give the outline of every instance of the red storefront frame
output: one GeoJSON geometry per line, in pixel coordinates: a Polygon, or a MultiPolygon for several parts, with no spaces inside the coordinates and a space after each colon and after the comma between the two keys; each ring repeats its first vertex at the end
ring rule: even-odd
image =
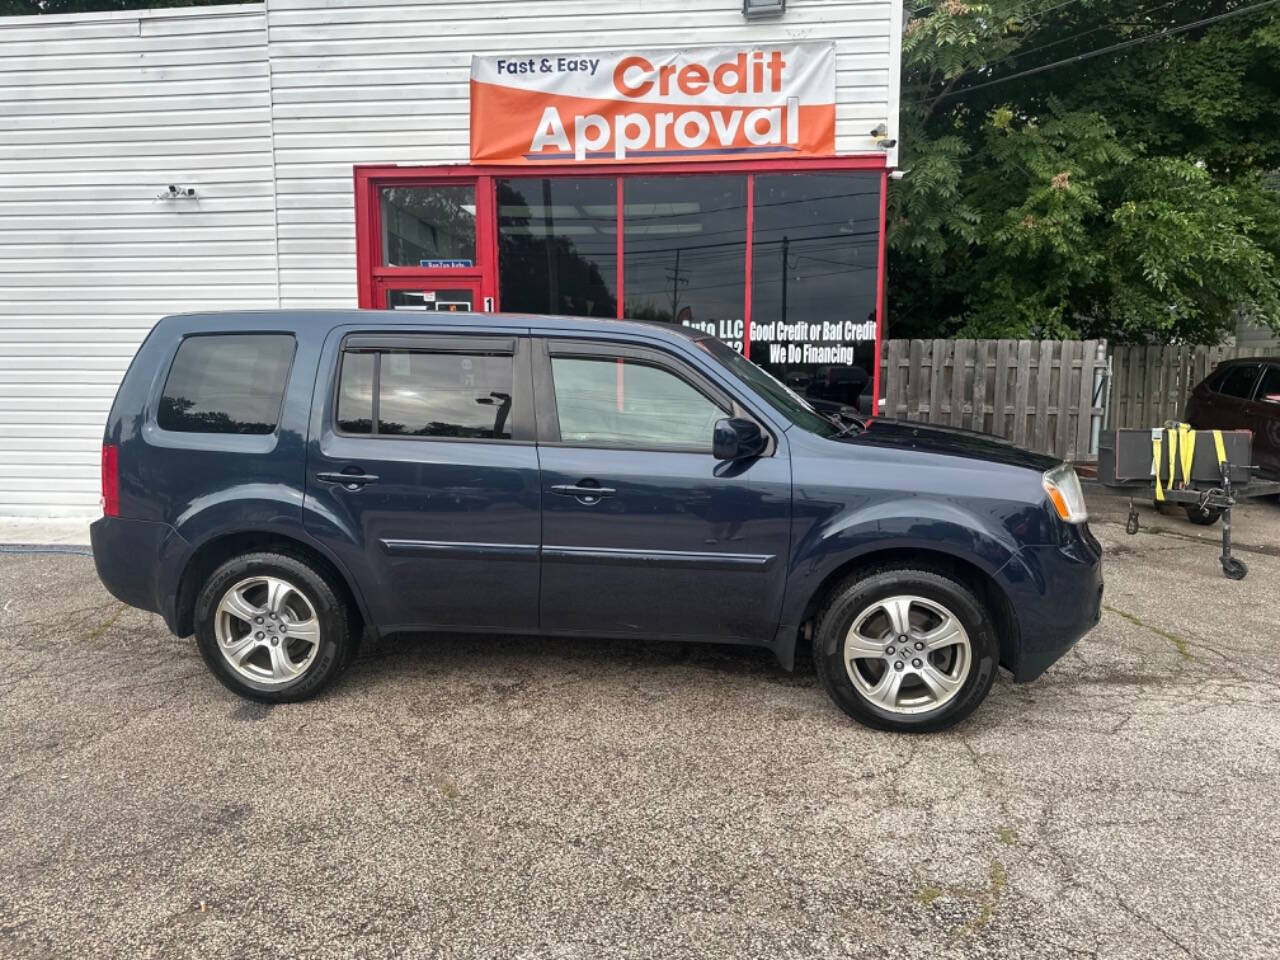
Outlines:
{"type": "Polygon", "coordinates": [[[478,282],[482,304],[488,310],[501,310],[498,277],[498,249],[495,180],[507,178],[613,178],[617,183],[617,297],[619,319],[623,314],[625,294],[623,213],[624,180],[629,176],[736,174],[748,176],[746,224],[746,284],[744,304],[744,352],[750,352],[754,206],[754,174],[851,171],[881,171],[877,280],[875,359],[873,363],[873,410],[877,410],[880,396],[880,359],[884,325],[885,233],[888,170],[884,156],[853,156],[809,159],[610,164],[478,165],[467,164],[428,166],[356,165],[354,169],[358,303],[361,308],[382,307],[384,289],[405,288],[405,281],[429,281],[433,286],[457,282],[478,282]],[[457,183],[463,181],[476,184],[476,255],[473,268],[449,269],[384,265],[379,190],[388,187],[457,183]]]}

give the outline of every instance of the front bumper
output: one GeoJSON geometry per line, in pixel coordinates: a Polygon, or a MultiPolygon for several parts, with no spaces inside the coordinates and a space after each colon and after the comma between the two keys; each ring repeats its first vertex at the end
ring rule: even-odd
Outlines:
{"type": "Polygon", "coordinates": [[[1027,682],[1036,679],[1100,621],[1103,587],[1101,546],[1088,529],[1087,524],[1070,527],[1060,544],[1024,547],[1002,568],[1000,579],[1006,584],[1019,629],[1020,642],[1009,664],[1015,682],[1027,682]]]}

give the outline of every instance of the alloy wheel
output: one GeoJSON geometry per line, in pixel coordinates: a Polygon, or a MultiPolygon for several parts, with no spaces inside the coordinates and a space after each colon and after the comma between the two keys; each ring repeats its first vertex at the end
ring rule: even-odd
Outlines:
{"type": "Polygon", "coordinates": [[[957,616],[940,603],[919,596],[899,595],[875,601],[856,616],[845,637],[842,658],[851,681],[862,696],[885,711],[897,714],[920,714],[938,709],[954,698],[967,680],[973,659],[968,634],[957,616]]]}
{"type": "Polygon", "coordinates": [[[320,648],[321,628],[314,604],[298,587],[281,578],[273,576],[255,576],[239,581],[225,592],[215,611],[214,630],[218,648],[228,665],[240,675],[259,684],[274,686],[286,684],[298,678],[310,667],[320,648]]]}

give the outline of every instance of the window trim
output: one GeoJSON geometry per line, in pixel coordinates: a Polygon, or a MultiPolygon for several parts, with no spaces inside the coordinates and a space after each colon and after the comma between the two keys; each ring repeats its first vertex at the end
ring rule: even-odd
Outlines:
{"type": "Polygon", "coordinates": [[[332,368],[327,425],[336,436],[359,440],[470,443],[532,444],[535,440],[533,397],[529,371],[529,337],[500,333],[448,334],[360,331],[345,334],[338,343],[332,368]],[[484,356],[510,356],[512,360],[512,411],[510,437],[460,437],[381,433],[377,430],[382,355],[391,350],[425,353],[484,356]],[[372,386],[373,394],[371,433],[345,431],[338,422],[343,358],[349,353],[372,353],[375,357],[372,386]],[[487,349],[475,349],[478,342],[489,341],[487,349]]]}
{"type": "Polygon", "coordinates": [[[654,446],[620,446],[598,442],[566,441],[561,437],[551,360],[555,357],[614,360],[620,358],[660,369],[680,379],[722,411],[726,419],[738,417],[756,422],[767,439],[767,446],[761,456],[773,456],[778,446],[771,430],[732,396],[673,353],[661,349],[625,342],[586,340],[551,336],[538,338],[534,348],[534,385],[539,445],[577,449],[595,449],[626,452],[695,454],[712,457],[711,449],[672,445],[654,446]]]}
{"type": "Polygon", "coordinates": [[[159,369],[164,375],[158,376],[153,387],[153,399],[147,412],[146,425],[155,432],[155,438],[220,438],[219,443],[231,438],[245,438],[234,442],[243,443],[247,440],[254,441],[255,446],[265,440],[275,441],[280,432],[284,408],[298,354],[298,339],[295,331],[283,330],[210,330],[182,334],[159,369]],[[189,340],[219,337],[224,337],[269,336],[286,337],[290,340],[292,347],[275,414],[275,420],[272,430],[264,433],[254,433],[176,430],[162,426],[159,419],[160,408],[177,358],[182,348],[189,340]]]}

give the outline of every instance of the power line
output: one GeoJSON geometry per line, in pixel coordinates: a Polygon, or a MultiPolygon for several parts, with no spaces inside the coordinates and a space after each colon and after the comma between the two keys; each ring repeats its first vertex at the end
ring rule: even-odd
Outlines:
{"type": "MultiPolygon", "coordinates": [[[[1031,55],[1113,27],[1127,25],[1122,21],[1111,21],[1086,30],[1080,31],[1054,41],[1026,50],[1022,50],[1011,54],[1005,59],[1015,61],[1031,55]]],[[[1161,5],[1154,5],[1129,15],[1136,18],[1174,6],[1185,0],[1171,0],[1161,5]]],[[[984,73],[991,69],[992,64],[988,63],[981,66],[964,71],[947,80],[951,83],[964,78],[984,73]]],[[[927,97],[913,102],[919,103],[932,101],[934,98],[927,97]]],[[[1135,26],[1139,24],[1128,24],[1135,26]]]]}
{"type": "MultiPolygon", "coordinates": [[[[1072,5],[1081,0],[1063,0],[1065,1],[1041,11],[1037,11],[1031,16],[1042,16],[1055,11],[1072,5]]],[[[1035,0],[1031,0],[1033,1],[1015,9],[1004,16],[1012,18],[1027,12],[1030,8],[1036,5],[1035,0]]],[[[910,10],[913,16],[933,7],[933,4],[925,4],[910,10]]]]}
{"type": "MultiPolygon", "coordinates": [[[[1019,59],[1034,53],[1055,47],[1079,38],[1090,35],[1111,27],[1126,25],[1124,21],[1111,21],[1040,46],[1012,54],[1011,59],[1019,59]]],[[[1130,15],[1131,18],[1139,17],[1175,6],[1185,0],[1170,0],[1165,3],[1146,8],[1130,15]]]]}
{"type": "MultiPolygon", "coordinates": [[[[1033,13],[1032,16],[1043,16],[1072,5],[1079,0],[1067,0],[1054,6],[1033,13]]],[[[1033,4],[1030,4],[1015,13],[1025,12],[1033,4]]]]}
{"type": "Polygon", "coordinates": [[[1180,26],[1167,28],[1145,36],[1124,41],[1047,64],[967,87],[961,90],[943,93],[935,97],[922,98],[913,103],[933,102],[965,94],[1012,80],[1045,72],[1061,66],[1070,65],[1157,39],[1166,38],[1237,16],[1277,5],[1280,0],[1264,0],[1258,3],[1180,26]]]}

